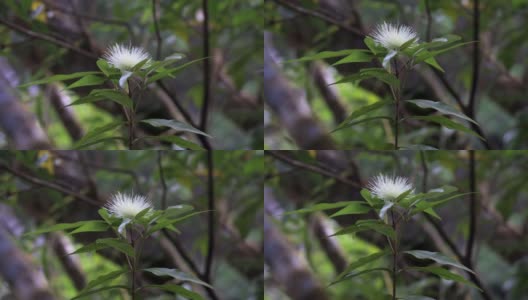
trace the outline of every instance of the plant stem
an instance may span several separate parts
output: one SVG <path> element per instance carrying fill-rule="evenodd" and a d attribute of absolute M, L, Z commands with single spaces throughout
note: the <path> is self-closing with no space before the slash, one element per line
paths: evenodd
<path fill-rule="evenodd" d="M 391 224 L 393 229 L 395 233 L 395 237 L 392 242 L 393 258 L 392 256 L 393 261 L 392 270 L 392 300 L 396 300 L 396 282 L 397 266 L 398 246 L 398 242 L 397 227 L 394 215 L 394 210 L 392 207 L 390 211 L 391 219 Z"/>
<path fill-rule="evenodd" d="M 132 256 L 131 265 L 131 273 L 132 277 L 131 288 L 131 292 L 132 300 L 136 300 L 136 289 L 135 285 L 136 279 L 136 256 L 135 254 L 133 258 Z M 131 235 L 131 245 L 133 249 L 134 247 L 134 253 L 135 251 L 134 239 Z"/>
<path fill-rule="evenodd" d="M 134 116 L 134 112 L 131 108 L 129 115 L 128 126 L 129 133 L 128 146 L 129 150 L 132 150 L 133 148 L 133 142 L 135 138 L 134 135 L 134 131 L 135 126 L 134 122 L 135 122 Z"/>
<path fill-rule="evenodd" d="M 392 93 L 392 95 L 396 103 L 395 111 L 394 128 L 394 150 L 398 150 L 398 146 L 399 126 L 399 120 L 400 116 L 399 115 L 400 107 L 399 109 L 400 104 L 400 100 L 401 82 L 400 84 L 396 89 L 391 86 L 390 89 Z M 394 72 L 396 72 L 394 74 L 398 80 L 400 79 L 397 60 L 396 61 L 396 57 L 393 61 Z"/>

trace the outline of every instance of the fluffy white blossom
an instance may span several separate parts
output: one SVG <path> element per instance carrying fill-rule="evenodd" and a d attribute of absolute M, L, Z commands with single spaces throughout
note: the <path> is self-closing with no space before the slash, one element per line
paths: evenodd
<path fill-rule="evenodd" d="M 107 49 L 103 57 L 110 65 L 122 71 L 130 70 L 136 65 L 142 61 L 148 59 L 147 63 L 144 64 L 143 67 L 147 67 L 151 59 L 150 55 L 142 48 L 138 47 L 127 46 L 116 44 Z"/>
<path fill-rule="evenodd" d="M 382 24 L 378 25 L 376 29 L 371 36 L 374 40 L 377 43 L 389 50 L 394 50 L 399 48 L 405 43 L 417 37 L 416 32 L 411 27 L 403 25 L 393 25 L 385 22 Z"/>
<path fill-rule="evenodd" d="M 134 218 L 137 214 L 144 210 L 148 208 L 152 209 L 152 205 L 145 196 L 132 194 L 123 194 L 119 192 L 112 196 L 110 200 L 104 207 L 112 214 L 120 218 L 126 219 L 130 219 Z"/>
<path fill-rule="evenodd" d="M 405 192 L 409 190 L 413 190 L 413 186 L 412 186 L 407 178 L 403 177 L 393 176 L 393 177 L 380 174 L 371 179 L 367 187 L 373 195 L 383 200 L 388 201 L 392 201 Z"/>

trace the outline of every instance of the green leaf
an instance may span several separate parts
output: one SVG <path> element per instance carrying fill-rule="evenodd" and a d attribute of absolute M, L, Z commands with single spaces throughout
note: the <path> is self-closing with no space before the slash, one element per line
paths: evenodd
<path fill-rule="evenodd" d="M 109 77 L 113 74 L 116 74 L 120 72 L 119 70 L 110 66 L 106 60 L 102 59 L 98 59 L 96 63 L 100 70 L 108 77 Z"/>
<path fill-rule="evenodd" d="M 101 139 L 100 138 L 102 134 L 115 129 L 121 126 L 126 123 L 119 121 L 115 121 L 105 125 L 95 128 L 87 133 L 78 141 L 72 147 L 76 149 L 84 147 L 88 144 L 99 139 Z"/>
<path fill-rule="evenodd" d="M 20 88 L 26 87 L 34 85 L 44 84 L 53 82 L 62 81 L 83 77 L 89 75 L 93 75 L 100 74 L 100 72 L 94 71 L 90 71 L 88 72 L 80 72 L 69 74 L 61 74 L 50 76 L 50 77 L 35 81 L 23 84 L 18 86 Z"/>
<path fill-rule="evenodd" d="M 404 51 L 411 47 L 411 45 L 413 45 L 418 39 L 418 37 L 416 37 L 414 38 L 409 40 L 404 43 L 400 46 L 399 51 Z M 416 44 L 415 46 L 417 46 Z"/>
<path fill-rule="evenodd" d="M 327 59 L 327 58 L 342 57 L 349 55 L 357 51 L 356 49 L 346 49 L 348 50 L 330 51 L 325 51 L 318 53 L 310 55 L 307 55 L 298 59 L 289 60 L 284 62 L 285 63 L 298 62 L 309 61 Z"/>
<path fill-rule="evenodd" d="M 360 193 L 364 199 L 368 202 L 371 207 L 376 208 L 381 208 L 381 207 L 384 203 L 384 201 L 377 198 L 373 197 L 368 189 L 362 189 L 360 192 Z"/>
<path fill-rule="evenodd" d="M 344 271 L 340 273 L 332 283 L 333 284 L 339 282 L 350 273 L 356 269 L 374 261 L 375 261 L 388 254 L 388 250 L 384 251 L 378 252 L 359 259 L 349 265 Z"/>
<path fill-rule="evenodd" d="M 197 283 L 198 284 L 209 287 L 209 288 L 213 288 L 211 285 L 203 281 L 202 281 L 195 277 L 181 271 L 175 269 L 163 268 L 148 268 L 142 270 L 153 274 L 160 277 L 163 276 L 168 276 L 181 281 Z"/>
<path fill-rule="evenodd" d="M 405 295 L 407 296 L 399 297 L 398 298 L 398 299 L 403 300 L 435 300 L 435 299 L 430 297 L 418 295 Z"/>
<path fill-rule="evenodd" d="M 183 131 L 190 132 L 203 135 L 208 137 L 212 137 L 211 136 L 202 131 L 199 130 L 185 123 L 180 122 L 175 120 L 159 119 L 148 119 L 144 120 L 139 121 L 145 123 L 146 123 L 152 126 L 157 127 L 168 127 L 179 131 Z"/>
<path fill-rule="evenodd" d="M 122 137 L 117 136 L 115 137 L 103 137 L 94 139 L 82 144 L 80 144 L 77 146 L 73 147 L 74 150 L 76 150 L 88 147 L 93 145 L 110 141 L 120 140 L 124 141 L 125 139 Z"/>
<path fill-rule="evenodd" d="M 98 239 L 96 240 L 96 244 L 107 246 L 111 247 L 125 254 L 130 257 L 134 257 L 135 256 L 135 252 L 133 247 L 124 241 L 120 239 L 112 238 L 105 238 L 103 239 Z"/>
<path fill-rule="evenodd" d="M 468 121 L 477 124 L 474 120 L 468 117 L 464 114 L 453 107 L 444 103 L 427 100 L 417 99 L 419 100 L 406 100 L 406 101 L 414 104 L 421 108 L 428 109 L 433 109 L 438 111 L 443 114 L 452 115 L 457 117 Z"/>
<path fill-rule="evenodd" d="M 340 281 L 336 281 L 332 282 L 329 286 L 330 286 L 344 280 L 359 276 L 368 273 L 378 271 L 385 271 L 390 273 L 392 271 L 387 268 L 372 268 L 374 269 L 369 269 L 361 271 L 351 272 L 345 275 Z"/>
<path fill-rule="evenodd" d="M 436 148 L 431 146 L 418 144 L 413 144 L 409 145 L 405 145 L 400 147 L 401 150 L 439 150 Z"/>
<path fill-rule="evenodd" d="M 319 203 L 314 205 L 310 207 L 299 209 L 300 210 L 291 211 L 284 213 L 284 215 L 297 214 L 302 214 L 333 209 L 344 207 L 350 204 L 353 201 L 345 201 L 347 202 L 326 203 Z"/>
<path fill-rule="evenodd" d="M 79 87 L 88 86 L 99 85 L 105 82 L 106 78 L 100 76 L 92 75 L 88 75 L 83 77 L 66 87 L 66 89 L 70 89 Z"/>
<path fill-rule="evenodd" d="M 62 231 L 70 229 L 74 229 L 79 227 L 86 223 L 84 222 L 86 221 L 80 221 L 82 222 L 70 223 L 63 223 L 52 225 L 47 225 L 43 228 L 24 234 L 24 236 L 33 236 L 51 232 Z"/>
<path fill-rule="evenodd" d="M 465 284 L 480 290 L 477 286 L 463 277 L 450 271 L 440 267 L 433 266 L 430 266 L 426 267 L 413 267 L 409 268 L 412 269 L 420 271 L 432 273 L 442 278 L 449 280 L 451 280 Z"/>
<path fill-rule="evenodd" d="M 137 71 L 143 68 L 147 62 L 148 63 L 151 59 L 149 58 L 147 58 L 134 65 L 132 69 L 132 73 Z"/>
<path fill-rule="evenodd" d="M 385 48 L 378 45 L 371 37 L 367 36 L 364 40 L 365 45 L 369 48 L 372 53 L 376 55 L 379 53 L 382 53 L 386 51 L 386 49 Z"/>
<path fill-rule="evenodd" d="M 412 119 L 428 121 L 437 123 L 447 128 L 463 132 L 479 138 L 483 140 L 485 139 L 470 129 L 445 117 L 441 116 L 411 116 Z"/>
<path fill-rule="evenodd" d="M 346 227 L 338 231 L 331 236 L 334 236 L 348 234 L 353 234 L 364 231 L 369 230 L 373 230 L 381 234 L 391 238 L 395 238 L 395 233 L 392 227 L 379 221 L 375 220 L 363 220 L 357 222 L 353 225 Z"/>
<path fill-rule="evenodd" d="M 126 95 L 120 91 L 109 89 L 95 89 L 89 94 L 98 97 L 102 97 L 110 100 L 130 109 L 133 107 L 133 103 L 131 99 Z"/>
<path fill-rule="evenodd" d="M 108 225 L 105 221 L 93 220 L 85 223 L 76 229 L 70 232 L 69 234 L 74 234 L 86 232 L 104 232 L 108 230 L 109 228 L 109 223 Z"/>
<path fill-rule="evenodd" d="M 143 139 L 152 139 L 164 141 L 174 144 L 182 148 L 184 148 L 194 150 L 205 150 L 201 146 L 188 140 L 182 138 L 178 136 L 166 135 L 161 135 L 159 136 L 147 136 L 139 138 L 138 140 Z"/>
<path fill-rule="evenodd" d="M 174 284 L 166 283 L 168 284 L 158 285 L 148 285 L 142 288 L 156 288 L 171 292 L 175 294 L 191 300 L 205 300 L 202 296 L 195 292 L 188 290 L 181 286 Z"/>
<path fill-rule="evenodd" d="M 99 276 L 94 280 L 90 281 L 83 290 L 84 291 L 90 290 L 94 288 L 99 285 L 106 283 L 116 278 L 117 278 L 123 274 L 130 272 L 124 268 L 123 270 L 119 270 L 108 273 L 104 275 Z"/>
<path fill-rule="evenodd" d="M 358 124 L 375 120 L 385 119 L 391 121 L 392 121 L 392 117 L 386 116 L 374 116 L 376 117 L 371 117 L 365 118 L 347 123 L 345 124 L 343 123 L 339 125 L 339 127 L 331 131 L 330 133 L 333 133 L 340 130 L 354 126 Z"/>
<path fill-rule="evenodd" d="M 186 63 L 177 67 L 172 68 L 168 69 L 163 69 L 154 75 L 148 78 L 147 83 L 151 83 L 166 77 L 168 76 L 171 77 L 175 77 L 173 76 L 189 66 L 197 62 L 199 62 L 203 60 L 208 58 L 209 57 L 205 57 L 203 58 L 197 59 Z M 173 62 L 172 60 L 167 60 L 169 61 L 164 61 L 158 66 L 156 67 L 160 67 L 169 64 Z M 156 68 L 155 68 L 150 71 L 156 70 Z"/>
<path fill-rule="evenodd" d="M 82 253 L 89 253 L 93 252 L 110 247 L 107 245 L 98 244 L 94 243 L 92 243 L 87 245 L 86 245 L 79 248 L 73 252 L 68 254 L 69 255 L 77 254 Z"/>
<path fill-rule="evenodd" d="M 355 201 L 351 201 L 350 204 L 345 207 L 337 212 L 330 216 L 332 218 L 338 216 L 344 215 L 359 214 L 363 214 L 369 212 L 371 208 L 367 206 L 364 205 L 367 203 L 363 202 Z"/>
<path fill-rule="evenodd" d="M 84 291 L 80 293 L 70 300 L 73 300 L 80 299 L 93 294 L 97 294 L 101 292 L 106 290 L 117 289 L 128 289 L 128 287 L 124 285 L 112 285 L 114 286 L 110 286 L 99 288 L 100 289 L 90 290 Z"/>
<path fill-rule="evenodd" d="M 411 255 L 419 259 L 429 259 L 434 261 L 439 264 L 444 265 L 448 265 L 462 269 L 472 273 L 474 273 L 472 270 L 459 263 L 455 260 L 440 253 L 421 250 L 414 250 L 410 251 L 405 251 L 403 252 Z"/>
<path fill-rule="evenodd" d="M 392 74 L 388 73 L 385 69 L 381 68 L 366 68 L 368 69 L 363 69 L 358 73 L 344 78 L 330 85 L 352 82 L 358 84 L 363 80 L 371 78 L 376 78 L 392 86 L 397 87 L 400 83 L 398 79 Z"/>
<path fill-rule="evenodd" d="M 423 61 L 426 61 L 424 62 L 432 66 L 438 70 L 442 72 L 444 72 L 446 71 L 442 68 L 434 57 L 431 57 Z"/>
<path fill-rule="evenodd" d="M 174 219 L 169 219 L 168 216 L 162 216 L 162 218 L 158 219 L 157 223 L 153 226 L 147 231 L 147 234 L 152 234 L 152 233 L 160 230 L 166 228 L 172 229 L 173 225 L 181 222 L 194 216 L 208 211 L 198 211 L 200 212 L 195 212 L 185 215 L 185 216 Z"/>
<path fill-rule="evenodd" d="M 333 66 L 349 63 L 368 62 L 370 62 L 373 58 L 369 51 L 360 49 L 354 49 L 353 52 L 352 52 L 345 57 L 333 64 Z"/>
<path fill-rule="evenodd" d="M 375 103 L 361 107 L 353 112 L 335 129 L 332 131 L 336 131 L 341 129 L 352 121 L 358 118 L 359 117 L 376 110 L 387 105 L 394 103 L 393 101 L 377 101 Z"/>
<path fill-rule="evenodd" d="M 191 211 L 194 210 L 193 206 L 185 204 L 180 205 L 170 206 L 165 209 L 163 213 L 164 217 L 171 218 L 175 217 L 180 216 L 183 214 Z"/>

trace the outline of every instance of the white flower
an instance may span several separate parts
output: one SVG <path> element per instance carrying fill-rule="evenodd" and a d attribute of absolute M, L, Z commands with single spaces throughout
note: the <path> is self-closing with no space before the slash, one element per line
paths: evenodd
<path fill-rule="evenodd" d="M 392 201 L 405 192 L 409 190 L 414 190 L 408 179 L 404 177 L 392 177 L 381 174 L 371 179 L 367 187 L 373 195 L 383 200 L 388 201 Z"/>
<path fill-rule="evenodd" d="M 374 40 L 377 43 L 389 50 L 394 50 L 399 48 L 405 43 L 417 37 L 416 33 L 411 27 L 403 25 L 395 25 L 385 23 L 378 25 L 375 31 L 371 36 Z M 416 43 L 416 39 L 412 44 Z"/>
<path fill-rule="evenodd" d="M 147 58 L 149 60 L 142 66 L 144 67 L 148 66 L 151 58 L 149 54 L 142 48 L 139 47 L 125 46 L 118 44 L 116 44 L 107 49 L 103 57 L 110 65 L 122 71 L 130 70 L 136 65 Z"/>
<path fill-rule="evenodd" d="M 105 206 L 108 211 L 114 215 L 120 218 L 127 219 L 132 219 L 139 213 L 144 210 L 148 208 L 152 209 L 152 205 L 145 196 L 130 194 L 123 194 L 119 192 L 112 196 L 110 200 Z"/>

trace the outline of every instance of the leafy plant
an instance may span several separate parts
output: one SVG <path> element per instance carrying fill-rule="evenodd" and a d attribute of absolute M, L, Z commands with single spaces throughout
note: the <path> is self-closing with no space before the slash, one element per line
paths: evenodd
<path fill-rule="evenodd" d="M 172 77 L 190 65 L 203 59 L 194 60 L 179 66 L 171 66 L 185 56 L 177 53 L 167 56 L 162 62 L 151 59 L 149 55 L 140 48 L 115 45 L 108 49 L 104 59 L 97 60 L 98 71 L 78 72 L 70 74 L 61 74 L 23 84 L 19 87 L 24 87 L 55 82 L 75 81 L 69 84 L 65 84 L 65 89 L 71 89 L 85 87 L 111 86 L 111 88 L 93 88 L 89 94 L 68 105 L 77 105 L 107 100 L 117 103 L 121 107 L 126 118 L 126 122 L 115 121 L 98 127 L 91 131 L 73 145 L 73 149 L 81 149 L 96 144 L 112 140 L 124 140 L 121 136 L 107 137 L 108 133 L 119 128 L 126 127 L 128 131 L 128 136 L 126 140 L 129 149 L 133 149 L 140 140 L 157 139 L 177 145 L 184 148 L 195 149 L 202 149 L 199 145 L 187 140 L 172 135 L 150 136 L 135 137 L 136 126 L 140 122 L 145 123 L 151 126 L 176 130 L 180 132 L 189 132 L 210 137 L 206 133 L 195 128 L 190 125 L 176 120 L 154 119 L 137 120 L 137 109 L 149 84 L 168 77 Z"/>
<path fill-rule="evenodd" d="M 203 299 L 199 294 L 172 283 L 153 285 L 137 286 L 137 279 L 140 272 L 152 274 L 161 277 L 170 277 L 182 282 L 190 282 L 212 288 L 209 284 L 191 275 L 176 269 L 166 268 L 141 268 L 140 260 L 142 247 L 146 241 L 156 233 L 162 230 L 169 230 L 178 232 L 175 225 L 201 212 L 194 212 L 192 207 L 188 205 L 171 206 L 164 210 L 154 210 L 145 197 L 137 195 L 118 194 L 114 196 L 107 206 L 98 211 L 103 220 L 90 220 L 73 223 L 63 223 L 45 227 L 26 234 L 31 236 L 58 231 L 64 231 L 69 235 L 73 235 L 88 232 L 113 232 L 114 238 L 101 238 L 90 244 L 85 245 L 69 254 L 94 252 L 110 248 L 119 252 L 125 257 L 128 268 L 126 268 L 103 275 L 88 283 L 84 289 L 72 299 L 80 299 L 102 291 L 114 289 L 126 289 L 133 299 L 138 299 L 138 293 L 143 290 L 152 289 L 161 289 L 190 299 L 197 300 Z M 105 285 L 110 281 L 124 275 L 129 276 L 129 285 Z"/>
<path fill-rule="evenodd" d="M 371 36 L 367 36 L 364 40 L 367 49 L 351 49 L 336 51 L 325 51 L 300 58 L 292 61 L 309 61 L 323 59 L 332 59 L 341 58 L 332 66 L 351 63 L 368 63 L 373 61 L 380 66 L 373 68 L 363 68 L 357 73 L 341 79 L 333 84 L 350 83 L 358 83 L 367 79 L 374 78 L 381 81 L 387 85 L 391 93 L 392 100 L 377 102 L 360 108 L 353 112 L 340 124 L 332 132 L 351 127 L 360 123 L 383 119 L 389 120 L 393 124 L 394 138 L 393 149 L 420 149 L 424 150 L 435 149 L 426 145 L 400 145 L 399 138 L 401 131 L 400 124 L 409 119 L 432 122 L 453 130 L 460 131 L 482 139 L 481 136 L 462 124 L 449 119 L 448 116 L 455 117 L 462 121 L 477 123 L 456 108 L 444 103 L 436 101 L 419 99 L 406 100 L 402 98 L 402 93 L 408 74 L 412 69 L 421 64 L 427 64 L 440 71 L 445 72 L 437 62 L 436 57 L 449 51 L 472 42 L 461 43 L 459 36 L 451 35 L 435 39 L 430 42 L 420 42 L 414 30 L 406 26 L 398 26 L 382 23 Z M 434 110 L 442 115 L 424 116 L 402 116 L 401 107 L 404 102 L 411 103 L 421 108 Z M 394 106 L 394 113 L 388 116 L 363 117 L 368 113 L 378 110 L 387 106 Z"/>
<path fill-rule="evenodd" d="M 474 272 L 455 260 L 440 253 L 421 250 L 400 251 L 400 227 L 414 216 L 421 213 L 429 214 L 435 218 L 440 219 L 439 215 L 435 212 L 434 208 L 466 194 L 457 193 L 456 187 L 446 186 L 431 190 L 425 193 L 414 193 L 414 189 L 407 179 L 402 177 L 392 177 L 380 175 L 371 180 L 368 187 L 360 190 L 364 201 L 348 201 L 336 203 L 319 203 L 313 206 L 290 212 L 287 214 L 301 214 L 340 208 L 332 217 L 347 215 L 362 214 L 373 211 L 377 214 L 378 219 L 365 219 L 357 221 L 354 225 L 343 228 L 336 232 L 332 236 L 356 233 L 366 231 L 373 231 L 385 237 L 387 241 L 387 248 L 378 252 L 356 260 L 346 267 L 333 281 L 331 285 L 368 273 L 382 271 L 389 273 L 392 279 L 390 299 L 432 299 L 424 296 L 412 295 L 399 295 L 397 291 L 397 278 L 399 274 L 410 271 L 416 271 L 430 273 L 443 279 L 455 281 L 478 289 L 480 288 L 462 276 L 448 269 L 448 267 L 456 268 L 468 272 Z M 436 265 L 399 268 L 397 262 L 402 253 L 421 260 L 433 261 Z M 363 269 L 368 264 L 382 259 L 383 258 L 390 258 L 391 264 L 380 267 Z"/>

